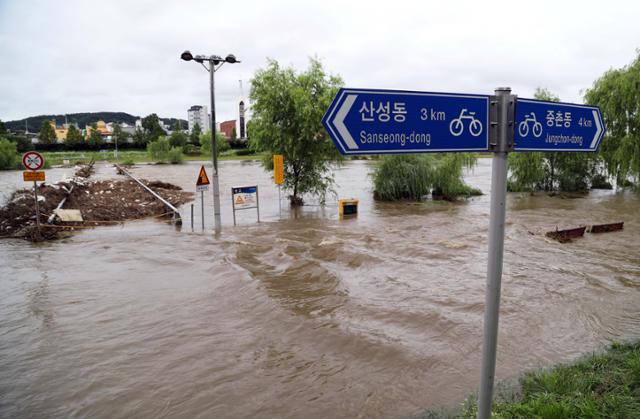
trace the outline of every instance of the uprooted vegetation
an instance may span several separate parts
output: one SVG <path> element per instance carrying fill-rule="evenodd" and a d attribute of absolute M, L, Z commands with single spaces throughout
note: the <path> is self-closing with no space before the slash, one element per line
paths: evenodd
<path fill-rule="evenodd" d="M 40 232 L 37 231 L 33 189 L 26 189 L 15 191 L 5 206 L 0 209 L 0 237 L 8 237 L 23 238 L 34 241 L 59 238 L 65 233 L 79 228 L 113 224 L 148 217 L 166 217 L 172 215 L 164 204 L 132 180 L 104 180 L 92 182 L 77 177 L 71 180 L 60 182 L 56 184 L 41 184 L 37 189 L 39 204 L 39 218 L 41 226 Z M 192 199 L 193 193 L 182 191 L 180 187 L 162 182 L 142 181 L 174 206 L 182 205 Z M 83 219 L 83 222 L 63 222 L 57 217 L 53 217 L 50 225 L 47 221 L 58 205 L 67 196 L 63 209 L 79 209 Z"/>

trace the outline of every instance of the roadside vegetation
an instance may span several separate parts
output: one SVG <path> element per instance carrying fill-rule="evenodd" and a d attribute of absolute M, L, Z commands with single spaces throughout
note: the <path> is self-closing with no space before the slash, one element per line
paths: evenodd
<path fill-rule="evenodd" d="M 583 357 L 572 363 L 560 365 L 552 368 L 525 373 L 516 386 L 504 386 L 501 391 L 496 391 L 491 417 L 499 418 L 640 418 L 640 341 L 635 343 L 613 344 L 604 352 Z M 426 411 L 414 418 L 476 418 L 477 406 L 475 398 L 469 398 L 463 405 L 459 412 Z"/>
<path fill-rule="evenodd" d="M 480 191 L 467 185 L 463 181 L 463 170 L 475 166 L 477 158 L 474 154 L 466 153 L 451 153 L 442 155 L 424 154 L 413 154 L 384 156 L 378 163 L 372 175 L 374 186 L 374 198 L 383 201 L 406 200 L 418 201 L 431 194 L 433 199 L 439 199 L 452 201 L 462 197 L 481 195 Z"/>

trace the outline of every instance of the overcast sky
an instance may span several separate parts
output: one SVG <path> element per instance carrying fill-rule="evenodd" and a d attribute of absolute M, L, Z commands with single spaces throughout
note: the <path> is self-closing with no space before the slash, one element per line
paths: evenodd
<path fill-rule="evenodd" d="M 452 1 L 270 1 L 211 0 L 199 1 L 91 1 L 58 1 L 0 0 L 0 119 L 7 121 L 36 115 L 97 111 L 121 111 L 143 116 L 154 112 L 163 117 L 185 117 L 188 106 L 209 103 L 208 74 L 199 64 L 181 61 L 178 56 L 185 49 L 204 54 L 235 54 L 243 63 L 223 66 L 216 74 L 217 121 L 236 118 L 236 104 L 240 94 L 239 79 L 248 97 L 251 77 L 257 69 L 265 66 L 268 57 L 301 70 L 307 67 L 309 57 L 318 56 L 330 73 L 341 75 L 347 87 L 378 88 L 470 93 L 491 93 L 495 87 L 506 85 L 521 97 L 531 97 L 536 86 L 547 87 L 566 101 L 582 103 L 583 91 L 608 69 L 621 67 L 632 61 L 640 44 L 640 1 Z"/>

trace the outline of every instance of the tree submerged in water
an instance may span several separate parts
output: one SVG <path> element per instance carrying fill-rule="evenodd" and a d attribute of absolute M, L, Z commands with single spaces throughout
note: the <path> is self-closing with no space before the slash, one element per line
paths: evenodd
<path fill-rule="evenodd" d="M 331 169 L 333 164 L 343 160 L 338 151 L 330 140 L 321 123 L 322 118 L 342 83 L 339 77 L 327 75 L 319 61 L 311 58 L 309 67 L 305 72 L 297 73 L 291 68 L 283 68 L 275 61 L 269 61 L 267 68 L 258 70 L 252 81 L 251 96 L 253 116 L 250 129 L 250 145 L 255 151 L 267 151 L 262 165 L 268 170 L 273 170 L 272 154 L 282 154 L 284 158 L 284 189 L 291 191 L 290 200 L 291 205 L 303 205 L 302 194 L 318 195 L 323 201 L 326 192 L 331 190 L 334 181 Z"/>
<path fill-rule="evenodd" d="M 460 197 L 467 197 L 480 194 L 482 192 L 465 184 L 462 178 L 464 168 L 473 168 L 476 163 L 475 155 L 468 153 L 454 153 L 441 155 L 426 155 L 410 154 L 386 156 L 382 158 L 373 173 L 375 199 L 388 201 L 399 200 L 420 200 L 431 193 L 433 198 L 453 201 Z"/>

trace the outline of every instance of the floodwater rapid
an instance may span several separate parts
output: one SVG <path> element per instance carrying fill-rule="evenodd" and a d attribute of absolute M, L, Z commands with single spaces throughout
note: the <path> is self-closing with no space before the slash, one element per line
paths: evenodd
<path fill-rule="evenodd" d="M 478 387 L 480 366 L 486 265 L 491 159 L 480 159 L 478 166 L 466 175 L 466 181 L 486 194 L 464 202 L 384 203 L 372 201 L 370 173 L 373 162 L 352 160 L 334 173 L 340 198 L 360 198 L 359 216 L 340 221 L 335 199 L 328 195 L 326 207 L 314 203 L 293 212 L 284 201 L 279 215 L 278 194 L 269 174 L 255 162 L 221 162 L 223 231 L 219 237 L 212 235 L 212 191 L 205 192 L 206 232 L 200 232 L 200 195 L 195 199 L 195 232 L 191 232 L 189 203 L 180 209 L 185 223 L 179 228 L 152 219 L 81 231 L 64 240 L 40 244 L 0 239 L 0 417 L 183 418 L 251 418 L 404 417 L 428 407 L 455 406 Z M 592 191 L 588 196 L 574 199 L 518 194 L 508 195 L 504 269 L 496 378 L 511 378 L 526 370 L 569 360 L 613 341 L 640 337 L 640 198 L 629 191 Z M 132 171 L 138 176 L 177 184 L 194 191 L 199 162 L 177 166 L 138 166 Z M 624 220 L 624 231 L 597 235 L 589 234 L 571 243 L 561 244 L 543 237 L 546 230 Z M 259 185 L 261 223 L 256 223 L 256 210 L 240 211 L 234 228 L 230 200 L 231 186 Z M 12 190 L 22 186 L 19 172 L 0 173 L 0 200 L 5 201 Z M 74 169 L 50 169 L 47 177 L 56 180 L 72 173 Z M 112 167 L 99 165 L 97 178 L 117 177 Z"/>

